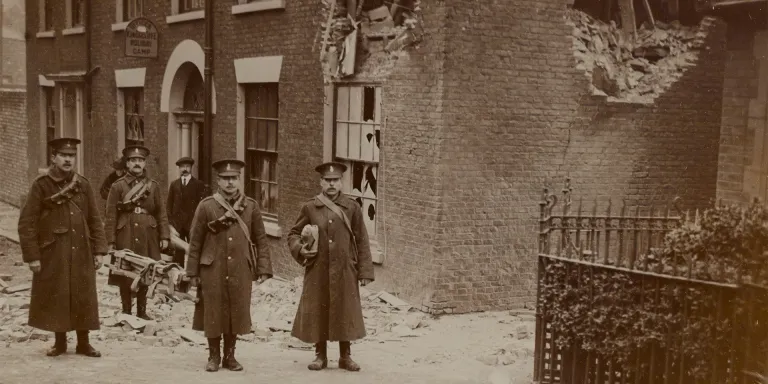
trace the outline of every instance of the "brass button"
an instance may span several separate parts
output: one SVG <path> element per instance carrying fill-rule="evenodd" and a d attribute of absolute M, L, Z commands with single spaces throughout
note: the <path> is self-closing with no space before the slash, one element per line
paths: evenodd
<path fill-rule="evenodd" d="M 332 243 L 333 241 L 334 240 L 330 240 L 329 238 L 329 243 Z"/>
<path fill-rule="evenodd" d="M 139 224 L 137 223 L 135 223 L 134 226 L 138 227 Z"/>
<path fill-rule="evenodd" d="M 232 237 L 229 237 L 228 240 L 231 241 L 233 240 Z"/>
<path fill-rule="evenodd" d="M 229 258 L 228 256 L 228 260 L 231 260 L 232 259 L 231 255 Z"/>
<path fill-rule="evenodd" d="M 333 220 L 329 220 L 329 223 L 333 223 Z"/>

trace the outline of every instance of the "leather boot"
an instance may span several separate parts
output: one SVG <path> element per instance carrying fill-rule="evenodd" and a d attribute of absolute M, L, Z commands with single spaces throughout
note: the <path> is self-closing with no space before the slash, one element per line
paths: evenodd
<path fill-rule="evenodd" d="M 123 284 L 119 287 L 122 305 L 122 313 L 127 314 L 132 314 L 131 309 L 132 311 L 132 293 L 130 289 L 130 284 Z"/>
<path fill-rule="evenodd" d="M 340 351 L 340 358 L 338 364 L 340 369 L 344 369 L 350 371 L 360 371 L 360 366 L 355 362 L 351 358 L 351 346 L 349 341 L 339 341 Z"/>
<path fill-rule="evenodd" d="M 315 344 L 316 353 L 316 357 L 308 366 L 308 370 L 318 371 L 323 369 L 327 367 L 327 342 L 323 341 L 324 342 L 319 342 Z"/>
<path fill-rule="evenodd" d="M 67 341 L 65 332 L 55 332 L 55 342 L 53 347 L 46 351 L 46 355 L 52 357 L 58 356 L 65 353 L 67 349 Z"/>
<path fill-rule="evenodd" d="M 138 289 L 137 295 L 137 317 L 148 321 L 152 321 L 153 319 L 152 317 L 148 316 L 146 311 L 147 307 L 147 299 L 148 287 L 143 286 Z"/>
<path fill-rule="evenodd" d="M 76 330 L 77 338 L 76 354 L 84 355 L 90 357 L 101 357 L 100 352 L 95 349 L 90 345 L 89 340 L 89 331 L 85 330 Z"/>
<path fill-rule="evenodd" d="M 216 338 L 208 338 L 209 350 L 209 356 L 208 361 L 206 365 L 205 370 L 209 372 L 215 372 L 219 370 L 219 366 L 221 362 L 221 337 Z"/>
<path fill-rule="evenodd" d="M 224 368 L 226 368 L 232 371 L 242 371 L 243 367 L 235 358 L 234 354 L 236 342 L 236 335 L 224 335 L 224 356 L 222 366 Z"/>

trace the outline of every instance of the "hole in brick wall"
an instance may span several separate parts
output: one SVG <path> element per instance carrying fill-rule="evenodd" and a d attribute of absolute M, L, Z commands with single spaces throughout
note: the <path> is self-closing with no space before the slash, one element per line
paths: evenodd
<path fill-rule="evenodd" d="M 576 0 L 572 8 L 567 9 L 568 22 L 573 28 L 573 50 L 578 68 L 584 71 L 591 83 L 590 87 L 593 94 L 608 96 L 615 99 L 634 102 L 651 102 L 682 76 L 686 68 L 695 65 L 713 19 L 703 18 L 696 10 L 696 0 L 667 1 L 663 0 L 619 0 Z M 672 3 L 677 4 L 677 8 L 673 9 Z"/>

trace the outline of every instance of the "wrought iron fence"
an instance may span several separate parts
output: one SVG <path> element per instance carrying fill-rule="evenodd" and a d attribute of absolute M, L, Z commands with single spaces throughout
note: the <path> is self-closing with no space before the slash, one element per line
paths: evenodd
<path fill-rule="evenodd" d="M 683 225 L 698 223 L 698 214 L 683 214 L 675 204 L 661 208 L 613 207 L 610 201 L 600 214 L 596 200 L 587 213 L 581 200 L 573 210 L 570 185 L 567 181 L 561 199 L 545 189 L 540 211 L 537 314 L 534 380 L 541 383 L 677 383 L 746 383 L 746 372 L 766 372 L 764 342 L 768 337 L 768 288 L 753 284 L 727 283 L 707 276 L 724 276 L 729 272 L 713 263 L 699 260 L 677 260 L 669 266 L 653 259 L 654 249 L 662 246 L 667 233 Z M 583 319 L 572 319 L 574 324 L 589 322 L 592 330 L 600 328 L 598 322 L 612 323 L 607 317 L 619 315 L 598 308 L 613 296 L 606 289 L 622 290 L 625 303 L 613 303 L 631 313 L 645 312 L 647 316 L 634 325 L 631 320 L 624 323 L 625 329 L 605 329 L 606 333 L 579 334 L 578 329 L 558 329 L 556 320 L 564 311 L 544 299 L 554 285 L 571 296 L 559 299 L 567 305 L 587 307 L 581 313 L 590 313 Z M 627 357 L 605 355 L 594 345 L 612 343 L 604 335 L 627 332 L 646 340 L 642 345 L 626 345 Z M 694 340 L 703 335 L 712 335 L 718 343 L 701 344 L 712 350 L 699 350 Z M 620 281 L 620 285 L 606 288 L 605 279 Z M 663 328 L 662 333 L 649 331 Z"/>

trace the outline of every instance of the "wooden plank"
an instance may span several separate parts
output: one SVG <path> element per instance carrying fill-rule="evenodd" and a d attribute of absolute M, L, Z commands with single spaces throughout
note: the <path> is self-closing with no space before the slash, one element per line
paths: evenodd
<path fill-rule="evenodd" d="M 636 24 L 635 13 L 633 4 L 633 0 L 619 0 L 619 6 L 621 17 L 622 30 L 627 34 L 634 38 L 636 31 Z"/>
<path fill-rule="evenodd" d="M 4 290 L 5 293 L 10 294 L 23 291 L 30 290 L 31 288 L 31 283 L 24 283 L 18 285 L 6 288 Z"/>
<path fill-rule="evenodd" d="M 650 24 L 652 29 L 655 29 L 655 21 L 650 5 L 648 0 L 643 0 L 643 4 L 649 19 Z"/>

